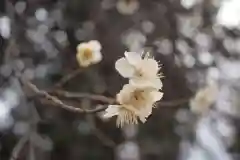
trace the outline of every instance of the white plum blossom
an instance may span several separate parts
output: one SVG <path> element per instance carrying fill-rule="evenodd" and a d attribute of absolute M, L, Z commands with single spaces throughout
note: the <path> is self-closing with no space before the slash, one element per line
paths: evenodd
<path fill-rule="evenodd" d="M 127 84 L 125 85 L 124 85 L 122 90 L 118 93 L 116 99 L 119 104 L 115 105 L 109 105 L 104 116 L 104 117 L 109 118 L 115 116 L 117 116 L 117 126 L 121 127 L 126 124 L 137 124 L 139 119 L 143 124 L 145 122 L 147 117 L 152 113 L 152 109 L 154 106 L 155 102 L 160 100 L 163 96 L 163 93 L 158 91 L 158 90 L 150 88 L 142 88 L 131 84 Z"/>
<path fill-rule="evenodd" d="M 158 73 L 160 69 L 158 62 L 154 59 L 149 56 L 144 56 L 143 58 L 140 54 L 133 52 L 125 52 L 125 57 L 121 58 L 120 59 L 116 61 L 115 66 L 116 70 L 120 73 L 119 74 L 125 78 L 129 78 L 130 79 L 129 83 L 133 85 L 135 85 L 143 87 L 151 87 L 157 89 L 162 89 L 162 82 L 160 78 L 161 74 L 158 74 Z"/>
<path fill-rule="evenodd" d="M 77 47 L 77 52 L 76 57 L 78 62 L 81 67 L 87 67 L 93 64 L 95 64 L 101 61 L 102 60 L 101 45 L 97 40 L 92 40 L 86 43 L 80 43 Z"/>

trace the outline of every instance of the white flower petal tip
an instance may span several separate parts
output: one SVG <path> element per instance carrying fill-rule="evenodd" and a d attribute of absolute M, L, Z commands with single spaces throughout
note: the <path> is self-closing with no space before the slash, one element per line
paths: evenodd
<path fill-rule="evenodd" d="M 157 61 L 152 58 L 149 58 L 149 56 L 146 56 L 142 57 L 142 55 L 138 53 L 134 52 L 126 52 L 124 53 L 125 57 L 121 58 L 120 59 L 116 61 L 115 66 L 116 70 L 120 73 L 119 74 L 125 78 L 129 78 L 131 83 L 134 85 L 138 85 L 141 87 L 151 87 L 157 89 L 162 89 L 162 85 L 163 85 L 161 80 L 162 74 L 158 73 L 160 69 L 160 67 Z"/>
<path fill-rule="evenodd" d="M 119 111 L 119 105 L 109 105 L 107 109 L 105 110 L 105 114 L 102 116 L 105 118 L 110 118 L 114 116 L 118 115 Z"/>
<path fill-rule="evenodd" d="M 87 67 L 93 64 L 99 63 L 102 59 L 101 46 L 100 42 L 99 42 L 95 40 L 92 40 L 86 43 L 80 43 L 77 47 L 77 51 L 76 58 L 78 62 L 81 67 Z"/>
<path fill-rule="evenodd" d="M 116 70 L 120 73 L 119 74 L 125 78 L 129 78 L 133 76 L 134 72 L 134 67 L 130 65 L 126 59 L 125 58 L 121 58 L 117 60 L 115 64 L 115 66 Z"/>

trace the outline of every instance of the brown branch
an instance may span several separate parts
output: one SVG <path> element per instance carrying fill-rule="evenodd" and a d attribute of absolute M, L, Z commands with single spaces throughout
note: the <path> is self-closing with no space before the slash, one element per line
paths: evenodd
<path fill-rule="evenodd" d="M 186 103 L 189 102 L 190 99 L 189 98 L 185 98 L 185 99 L 172 100 L 168 101 L 160 101 L 156 103 L 160 106 L 169 107 L 171 107 L 178 106 Z"/>
<path fill-rule="evenodd" d="M 10 160 L 17 160 L 19 157 L 19 155 L 21 151 L 27 142 L 28 142 L 29 138 L 29 134 L 27 134 L 21 138 L 16 145 L 13 150 L 11 154 Z"/>
<path fill-rule="evenodd" d="M 79 68 L 79 69 L 73 71 L 67 75 L 65 76 L 56 83 L 53 88 L 57 88 L 61 87 L 69 81 L 74 78 L 80 73 L 83 71 L 83 70 Z"/>
<path fill-rule="evenodd" d="M 113 98 L 108 97 L 100 95 L 97 95 L 86 93 L 71 92 L 63 90 L 58 90 L 50 92 L 57 95 L 57 96 L 61 96 L 67 98 L 76 98 L 76 99 L 80 98 L 84 98 L 93 99 L 99 101 L 105 102 L 109 104 L 117 103 L 115 99 Z M 161 101 L 157 102 L 158 105 L 166 107 L 177 106 L 188 102 L 189 100 L 189 98 L 185 98 L 187 99 L 172 100 L 168 101 Z"/>
<path fill-rule="evenodd" d="M 87 114 L 99 112 L 105 110 L 107 107 L 108 106 L 104 106 L 100 107 L 90 110 L 79 108 L 66 104 L 62 101 L 56 97 L 49 94 L 46 91 L 38 89 L 36 85 L 33 84 L 29 81 L 22 78 L 21 80 L 23 84 L 27 85 L 30 89 L 38 95 L 43 97 L 49 100 L 54 104 L 61 107 L 62 108 L 73 112 L 84 113 L 89 113 Z M 93 97 L 89 96 L 88 98 L 95 100 L 95 97 Z M 98 98 L 97 100 L 99 100 Z"/>
<path fill-rule="evenodd" d="M 71 92 L 63 90 L 57 90 L 50 92 L 53 94 L 57 94 L 55 95 L 60 96 L 67 98 L 85 98 L 94 100 L 99 101 L 106 102 L 104 103 L 112 104 L 116 102 L 117 101 L 113 98 L 108 97 L 100 95 L 91 94 L 87 93 Z"/>

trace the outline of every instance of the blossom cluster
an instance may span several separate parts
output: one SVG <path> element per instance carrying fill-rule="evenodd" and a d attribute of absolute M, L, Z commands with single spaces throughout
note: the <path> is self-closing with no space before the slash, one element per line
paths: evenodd
<path fill-rule="evenodd" d="M 152 109 L 155 105 L 156 101 L 158 101 L 163 97 L 163 93 L 159 91 L 162 87 L 161 75 L 158 73 L 160 69 L 158 62 L 148 55 L 144 56 L 134 52 L 124 52 L 125 57 L 118 59 L 115 64 L 116 69 L 122 77 L 129 79 L 129 83 L 124 85 L 121 91 L 116 95 L 116 99 L 118 104 L 113 105 L 109 105 L 104 116 L 108 118 L 115 116 L 117 116 L 117 126 L 121 127 L 127 124 L 137 124 L 139 120 L 143 123 L 145 122 L 147 118 L 151 115 Z"/>
<path fill-rule="evenodd" d="M 163 93 L 158 90 L 161 90 L 163 85 L 161 79 L 161 74 L 159 74 L 160 67 L 157 61 L 152 57 L 147 54 L 142 55 L 138 53 L 134 52 L 125 52 L 124 55 L 126 56 L 117 60 L 115 64 L 115 68 L 122 77 L 129 79 L 129 83 L 124 85 L 122 89 L 116 96 L 116 100 L 117 104 L 109 105 L 104 116 L 106 119 L 117 115 L 117 126 L 121 127 L 127 124 L 137 124 L 139 120 L 144 123 L 151 114 L 156 102 L 163 98 Z M 82 43 L 78 45 L 76 58 L 80 66 L 85 67 L 95 64 L 101 61 L 102 57 L 101 50 L 101 46 L 99 42 L 95 40 L 93 40 L 86 43 Z"/>

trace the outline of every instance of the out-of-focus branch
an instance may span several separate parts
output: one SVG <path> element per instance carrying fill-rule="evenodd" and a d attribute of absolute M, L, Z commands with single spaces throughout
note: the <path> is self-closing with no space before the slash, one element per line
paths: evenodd
<path fill-rule="evenodd" d="M 79 69 L 73 71 L 67 75 L 65 76 L 57 82 L 54 86 L 54 88 L 58 88 L 61 87 L 69 81 L 74 78 L 80 73 L 84 70 L 82 69 L 79 68 Z"/>
<path fill-rule="evenodd" d="M 35 85 L 29 81 L 23 78 L 21 78 L 22 83 L 29 87 L 32 91 L 36 93 L 37 95 L 42 96 L 47 99 L 49 100 L 58 106 L 62 108 L 73 112 L 84 113 L 94 113 L 99 112 L 105 110 L 107 106 L 104 106 L 90 110 L 79 108 L 66 104 L 62 101 L 56 97 L 49 94 L 46 91 L 42 90 L 41 90 Z M 95 97 L 88 96 L 90 97 L 87 97 L 93 100 L 95 100 Z M 97 100 L 99 100 L 98 98 Z"/>
<path fill-rule="evenodd" d="M 157 106 L 158 104 L 161 108 L 161 106 L 166 107 L 172 107 L 181 105 L 186 103 L 189 102 L 190 98 L 186 98 L 184 99 L 173 100 L 165 101 L 161 101 L 157 102 Z"/>
<path fill-rule="evenodd" d="M 11 154 L 11 156 L 9 160 L 17 160 L 19 157 L 19 155 L 21 151 L 29 139 L 29 134 L 27 134 L 23 136 L 16 145 L 13 150 Z"/>
<path fill-rule="evenodd" d="M 63 90 L 58 90 L 50 92 L 58 96 L 68 98 L 77 98 L 75 99 L 82 98 L 87 98 L 96 100 L 104 102 L 111 104 L 115 103 L 116 100 L 113 98 L 107 97 L 100 95 L 96 95 L 87 93 L 71 92 Z M 157 102 L 158 105 L 168 107 L 174 106 L 178 106 L 182 104 L 187 103 L 189 100 L 189 98 L 185 98 L 185 99 L 172 100 L 166 101 L 161 101 Z"/>
<path fill-rule="evenodd" d="M 56 90 L 49 93 L 56 94 L 58 96 L 68 98 L 85 98 L 94 100 L 99 101 L 101 101 L 109 104 L 113 104 L 116 100 L 113 98 L 107 97 L 102 95 L 98 95 L 86 93 L 72 92 L 67 91 L 63 90 Z"/>
<path fill-rule="evenodd" d="M 104 145 L 114 148 L 116 146 L 115 142 L 111 139 L 104 133 L 98 128 L 97 129 L 96 125 L 93 115 L 87 115 L 87 117 L 86 118 L 88 122 L 91 126 L 92 132 Z"/>

